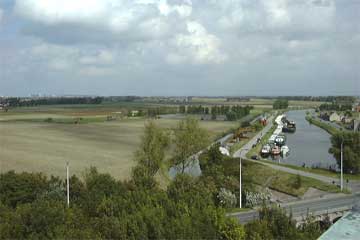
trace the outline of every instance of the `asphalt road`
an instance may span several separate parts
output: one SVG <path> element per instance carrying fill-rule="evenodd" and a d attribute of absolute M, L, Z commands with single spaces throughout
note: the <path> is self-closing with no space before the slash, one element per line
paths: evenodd
<path fill-rule="evenodd" d="M 360 204 L 360 193 L 352 195 L 340 196 L 329 198 L 318 199 L 299 201 L 290 203 L 280 204 L 281 207 L 285 209 L 288 213 L 292 212 L 294 218 L 306 217 L 308 213 L 320 212 L 324 212 L 331 211 L 331 209 L 336 209 L 345 208 L 350 209 L 354 206 Z M 231 214 L 227 215 L 238 219 L 240 223 L 246 223 L 258 218 L 259 216 L 257 210 L 252 210 L 250 211 Z"/>

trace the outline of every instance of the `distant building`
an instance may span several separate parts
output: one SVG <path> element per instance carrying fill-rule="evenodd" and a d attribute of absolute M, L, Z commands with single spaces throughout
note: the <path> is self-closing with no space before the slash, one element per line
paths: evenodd
<path fill-rule="evenodd" d="M 353 120 L 354 119 L 348 116 L 342 116 L 341 121 L 342 123 L 347 124 L 348 124 L 352 123 Z"/>
<path fill-rule="evenodd" d="M 139 112 L 138 110 L 132 110 L 131 113 L 132 118 L 133 117 L 138 116 Z"/>
<path fill-rule="evenodd" d="M 334 122 L 340 122 L 341 121 L 341 117 L 335 112 L 333 112 L 329 117 L 329 121 Z"/>
<path fill-rule="evenodd" d="M 358 101 L 356 102 L 352 105 L 352 111 L 356 112 L 360 112 L 360 104 Z"/>

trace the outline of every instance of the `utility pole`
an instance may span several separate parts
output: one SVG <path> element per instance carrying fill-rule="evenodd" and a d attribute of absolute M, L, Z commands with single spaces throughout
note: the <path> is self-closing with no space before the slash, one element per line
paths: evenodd
<path fill-rule="evenodd" d="M 343 141 L 342 139 L 341 146 L 341 176 L 340 183 L 341 191 L 343 191 Z"/>
<path fill-rule="evenodd" d="M 241 210 L 242 206 L 242 181 L 241 166 L 241 161 L 242 157 L 241 156 L 241 151 L 240 153 L 240 157 L 239 172 L 239 206 Z"/>
<path fill-rule="evenodd" d="M 239 208 L 242 208 L 242 172 L 241 170 L 242 166 L 241 162 L 242 158 L 242 151 L 247 151 L 250 149 L 243 149 L 241 150 L 240 150 L 239 171 Z"/>
<path fill-rule="evenodd" d="M 66 174 L 67 190 L 67 206 L 69 207 L 70 200 L 69 199 L 69 194 L 70 196 L 69 189 L 69 164 L 67 161 L 66 168 Z"/>

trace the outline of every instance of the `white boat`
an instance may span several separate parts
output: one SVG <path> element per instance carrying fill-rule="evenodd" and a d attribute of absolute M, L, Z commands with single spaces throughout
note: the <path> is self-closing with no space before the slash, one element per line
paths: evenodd
<path fill-rule="evenodd" d="M 285 145 L 281 147 L 281 153 L 283 156 L 287 156 L 290 152 L 290 150 L 288 146 Z"/>
<path fill-rule="evenodd" d="M 273 134 L 274 135 L 271 135 L 268 141 L 270 143 L 274 143 L 275 139 L 276 139 L 277 135 Z"/>
<path fill-rule="evenodd" d="M 282 136 L 277 136 L 274 141 L 276 145 L 281 146 L 283 146 L 285 143 L 285 138 L 281 137 Z"/>
<path fill-rule="evenodd" d="M 261 156 L 265 157 L 269 156 L 269 155 L 271 152 L 271 146 L 269 144 L 265 144 L 267 145 L 264 145 L 260 152 Z"/>

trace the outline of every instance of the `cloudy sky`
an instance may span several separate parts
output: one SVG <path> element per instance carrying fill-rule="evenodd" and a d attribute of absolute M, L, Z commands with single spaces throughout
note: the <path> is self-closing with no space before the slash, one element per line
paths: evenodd
<path fill-rule="evenodd" d="M 360 95 L 360 0 L 134 0 L 0 0 L 0 95 L 17 95 L 26 96 L 33 93 L 62 94 L 135 95 Z"/>

